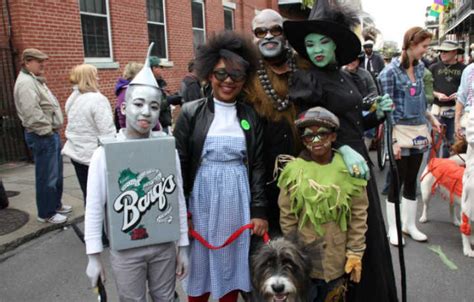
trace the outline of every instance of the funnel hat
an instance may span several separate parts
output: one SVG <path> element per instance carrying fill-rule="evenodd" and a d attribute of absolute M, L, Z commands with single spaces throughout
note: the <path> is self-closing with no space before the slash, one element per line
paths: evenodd
<path fill-rule="evenodd" d="M 355 33 L 351 30 L 359 21 L 357 13 L 354 9 L 348 7 L 344 7 L 335 0 L 319 0 L 314 4 L 307 21 L 284 21 L 284 32 L 291 46 L 302 56 L 309 59 L 306 51 L 305 42 L 305 38 L 308 34 L 315 33 L 324 35 L 329 37 L 336 43 L 336 50 L 335 52 L 338 65 L 345 65 L 356 59 L 361 50 L 361 42 Z"/>
<path fill-rule="evenodd" d="M 153 41 L 149 46 L 146 59 L 143 67 L 135 77 L 130 83 L 129 85 L 143 85 L 147 86 L 154 87 L 159 90 L 160 90 L 160 88 L 157 83 L 152 71 L 150 67 L 150 54 L 152 49 L 154 45 Z"/>

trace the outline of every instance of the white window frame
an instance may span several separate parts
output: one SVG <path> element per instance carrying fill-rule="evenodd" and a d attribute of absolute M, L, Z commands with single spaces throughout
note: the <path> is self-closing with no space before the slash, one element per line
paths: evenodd
<path fill-rule="evenodd" d="M 206 22 L 205 5 L 205 1 L 203 0 L 191 0 L 191 3 L 198 3 L 202 4 L 202 12 L 203 22 L 203 26 L 202 30 L 201 28 L 192 27 L 193 33 L 194 36 L 194 30 L 201 31 L 204 33 L 204 39 L 203 43 L 205 43 L 207 41 L 206 30 Z M 191 8 L 192 10 L 192 7 Z M 194 45 L 193 46 L 194 48 Z"/>
<path fill-rule="evenodd" d="M 236 3 L 228 1 L 229 0 L 222 0 L 222 4 L 225 8 L 229 8 L 230 9 L 236 10 Z"/>
<path fill-rule="evenodd" d="M 83 12 L 80 9 L 80 5 L 79 0 L 78 1 L 80 15 L 86 15 L 93 16 L 106 17 L 107 19 L 107 26 L 109 50 L 110 55 L 106 58 L 94 57 L 85 57 L 85 53 L 84 54 L 84 62 L 92 64 L 93 63 L 112 63 L 113 61 L 113 50 L 112 43 L 111 26 L 110 17 L 109 0 L 105 0 L 106 8 L 106 14 L 99 14 L 95 13 Z M 81 25 L 81 33 L 83 36 L 82 29 L 82 22 Z M 85 52 L 85 48 L 84 51 Z"/>
<path fill-rule="evenodd" d="M 235 30 L 235 9 L 234 9 L 227 7 L 224 4 L 224 18 L 225 16 L 225 12 L 228 11 L 231 13 L 232 25 L 232 29 L 230 30 Z M 224 28 L 225 26 L 225 17 L 224 19 Z"/>
<path fill-rule="evenodd" d="M 167 56 L 159 59 L 163 59 L 164 61 L 168 61 L 169 55 L 168 43 L 167 26 L 166 6 L 166 0 L 160 0 L 162 1 L 163 13 L 163 23 L 154 21 L 151 21 L 147 20 L 147 24 L 163 25 L 164 26 L 164 30 L 165 50 L 165 56 Z M 148 10 L 148 6 L 146 9 Z"/>

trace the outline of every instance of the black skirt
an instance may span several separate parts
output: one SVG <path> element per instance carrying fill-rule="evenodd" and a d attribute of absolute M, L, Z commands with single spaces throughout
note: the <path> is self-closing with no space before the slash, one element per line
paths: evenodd
<path fill-rule="evenodd" d="M 393 302 L 398 301 L 391 255 L 383 218 L 381 208 L 377 185 L 374 176 L 369 181 L 367 187 L 367 191 L 369 203 L 367 223 L 368 227 L 366 235 L 366 248 L 362 262 L 362 277 L 360 284 L 352 284 L 349 288 L 347 299 L 348 302 Z M 371 168 L 370 174 L 374 175 Z"/>

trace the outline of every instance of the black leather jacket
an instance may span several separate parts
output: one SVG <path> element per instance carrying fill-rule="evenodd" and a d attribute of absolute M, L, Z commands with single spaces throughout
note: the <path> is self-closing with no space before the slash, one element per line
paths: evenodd
<path fill-rule="evenodd" d="M 190 196 L 193 186 L 196 174 L 201 163 L 201 155 L 206 137 L 214 117 L 214 105 L 213 96 L 186 103 L 182 107 L 173 132 L 176 139 L 176 146 L 180 158 L 184 191 L 186 198 Z M 265 170 L 263 156 L 264 130 L 260 119 L 257 114 L 251 106 L 241 101 L 237 101 L 236 108 L 239 121 L 246 120 L 250 125 L 247 130 L 243 128 L 246 140 L 247 156 L 245 163 L 248 170 L 249 182 L 251 194 L 251 218 L 266 218 L 266 214 L 267 200 L 265 194 Z"/>

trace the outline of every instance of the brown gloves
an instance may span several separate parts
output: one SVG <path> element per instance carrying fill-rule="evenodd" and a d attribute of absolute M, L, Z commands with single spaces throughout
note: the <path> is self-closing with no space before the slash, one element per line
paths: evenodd
<path fill-rule="evenodd" d="M 354 255 L 349 255 L 348 254 L 347 259 L 345 266 L 345 272 L 350 275 L 350 279 L 352 282 L 359 283 L 361 278 L 362 265 L 361 258 L 360 256 Z"/>

